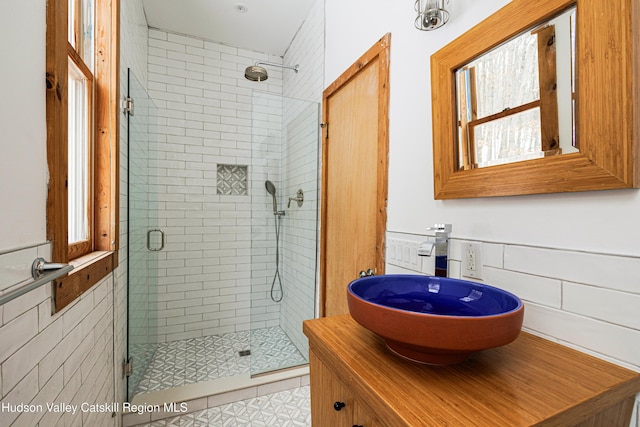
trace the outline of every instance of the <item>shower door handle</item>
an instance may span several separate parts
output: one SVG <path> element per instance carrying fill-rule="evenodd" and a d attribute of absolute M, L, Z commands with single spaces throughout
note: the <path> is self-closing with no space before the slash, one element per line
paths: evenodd
<path fill-rule="evenodd" d="M 161 229 L 150 229 L 147 233 L 147 249 L 150 251 L 160 251 L 164 248 L 165 244 L 165 234 L 163 230 Z M 155 232 L 160 233 L 161 238 L 160 241 L 160 247 L 158 248 L 152 248 L 151 245 L 151 234 Z"/>

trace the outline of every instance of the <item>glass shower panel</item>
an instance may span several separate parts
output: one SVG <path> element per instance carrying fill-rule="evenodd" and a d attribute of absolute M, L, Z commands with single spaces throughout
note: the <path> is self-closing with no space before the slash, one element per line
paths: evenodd
<path fill-rule="evenodd" d="M 302 321 L 315 317 L 318 220 L 319 104 L 254 91 L 252 106 L 252 161 L 250 169 L 251 221 L 251 370 L 253 375 L 301 365 L 308 363 L 308 343 L 302 332 Z M 301 207 L 294 199 L 300 190 L 305 194 Z"/>
<path fill-rule="evenodd" d="M 127 391 L 129 401 L 137 393 L 142 377 L 153 357 L 157 342 L 157 321 L 156 317 L 157 295 L 157 277 L 158 249 L 162 244 L 160 231 L 157 226 L 158 221 L 157 198 L 151 172 L 155 167 L 153 158 L 150 154 L 153 139 L 157 134 L 157 111 L 155 105 L 130 69 L 128 69 L 128 96 L 134 103 L 133 114 L 127 114 L 127 159 L 128 195 L 127 200 L 128 218 L 127 229 L 129 238 L 127 247 L 128 259 L 128 322 L 127 343 L 128 359 L 133 362 L 133 372 L 127 379 Z"/>

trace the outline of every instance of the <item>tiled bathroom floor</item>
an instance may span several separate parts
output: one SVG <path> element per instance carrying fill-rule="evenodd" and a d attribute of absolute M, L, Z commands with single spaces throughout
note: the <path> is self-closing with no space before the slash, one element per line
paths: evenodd
<path fill-rule="evenodd" d="M 283 391 L 263 396 L 227 404 L 216 407 L 142 425 L 140 427 L 245 427 L 307 427 L 311 427 L 310 400 L 310 390 L 309 385 L 297 388 Z"/>
<path fill-rule="evenodd" d="M 136 394 L 155 391 L 205 381 L 247 373 L 256 374 L 307 363 L 307 359 L 301 354 L 282 329 L 277 326 L 250 331 L 244 331 L 163 343 L 158 344 L 152 360 L 136 390 Z M 239 351 L 250 350 L 251 356 L 240 356 Z"/>

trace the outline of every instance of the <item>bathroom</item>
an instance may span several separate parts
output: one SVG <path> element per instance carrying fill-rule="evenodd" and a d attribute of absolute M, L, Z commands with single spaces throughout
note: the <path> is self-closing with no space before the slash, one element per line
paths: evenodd
<path fill-rule="evenodd" d="M 434 201 L 429 59 L 433 53 L 509 2 L 505 1 L 450 0 L 451 22 L 435 32 L 419 32 L 413 27 L 414 13 L 412 2 L 400 5 L 396 2 L 318 0 L 284 58 L 272 58 L 284 64 L 300 64 L 300 73 L 282 70 L 283 96 L 320 103 L 322 91 L 384 34 L 391 33 L 387 239 L 401 245 L 423 241 L 433 223 L 452 222 L 452 271 L 460 272 L 463 242 L 479 243 L 482 250 L 483 282 L 510 289 L 526 302 L 525 330 L 640 372 L 640 320 L 636 308 L 640 303 L 640 226 L 636 220 L 640 207 L 638 190 L 623 190 Z M 0 308 L 2 321 L 0 330 L 1 400 L 38 401 L 124 401 L 126 391 L 120 369 L 126 353 L 126 262 L 122 253 L 119 267 L 73 305 L 52 318 L 48 292 L 43 288 Z M 4 155 L 0 161 L 0 194 L 4 200 L 0 230 L 0 263 L 4 270 L 23 261 L 22 249 L 36 247 L 46 242 L 46 175 L 44 75 L 45 2 L 32 0 L 13 3 L 0 19 L 3 34 L 0 52 L 5 61 L 11 59 L 16 66 L 1 69 L 4 99 L 0 104 L 0 125 Z M 143 83 L 149 72 L 150 40 L 154 33 L 148 29 L 140 1 L 121 1 L 121 71 L 131 67 Z M 54 425 L 61 414 L 31 414 L 0 418 L 0 425 L 34 425 L 41 415 L 40 425 Z M 97 413 L 81 417 L 65 414 L 67 425 L 119 425 L 109 414 Z M 409 265 L 388 258 L 386 272 L 415 271 L 421 267 Z M 92 374 L 70 368 L 91 358 L 97 365 Z M 3 273 L 3 289 L 19 283 Z M 72 355 L 64 356 L 61 347 L 73 347 Z"/>

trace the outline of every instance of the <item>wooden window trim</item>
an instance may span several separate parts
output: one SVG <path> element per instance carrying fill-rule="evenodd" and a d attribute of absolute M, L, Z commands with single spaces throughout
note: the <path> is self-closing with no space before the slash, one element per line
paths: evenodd
<path fill-rule="evenodd" d="M 69 304 L 116 268 L 118 264 L 119 204 L 119 6 L 119 0 L 100 0 L 96 2 L 95 8 L 98 19 L 95 26 L 96 45 L 95 49 L 96 55 L 94 74 L 95 83 L 94 90 L 95 113 L 93 117 L 94 135 L 94 181 L 93 188 L 94 210 L 93 252 L 77 259 L 70 259 L 67 230 L 68 200 L 66 180 L 68 173 L 67 160 L 68 138 L 67 121 L 68 111 L 67 73 L 68 61 L 68 0 L 47 0 L 46 69 L 47 160 L 49 171 L 49 182 L 47 200 L 47 238 L 52 244 L 52 262 L 73 263 L 77 269 L 54 283 L 54 311 L 58 311 Z"/>

